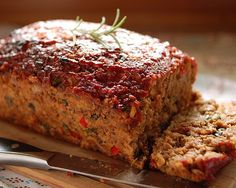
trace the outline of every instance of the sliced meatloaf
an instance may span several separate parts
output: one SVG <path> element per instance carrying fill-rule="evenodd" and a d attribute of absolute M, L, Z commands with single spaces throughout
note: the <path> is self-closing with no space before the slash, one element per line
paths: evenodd
<path fill-rule="evenodd" d="M 123 49 L 119 49 L 112 37 L 104 36 L 103 41 L 109 44 L 109 49 L 93 40 L 87 35 L 78 31 L 76 35 L 76 41 L 73 40 L 74 36 L 71 31 L 76 25 L 76 21 L 64 20 L 53 20 L 55 21 L 37 22 L 14 31 L 7 37 L 0 41 L 0 118 L 26 126 L 42 134 L 50 135 L 80 145 L 80 147 L 98 150 L 110 156 L 115 156 L 125 159 L 141 169 L 148 153 L 148 138 L 158 133 L 161 124 L 165 123 L 171 116 L 189 104 L 191 96 L 192 88 L 196 73 L 196 65 L 195 60 L 176 48 L 171 46 L 166 42 L 161 42 L 157 39 L 123 29 L 119 29 L 114 33 Z M 98 24 L 84 22 L 79 26 L 84 30 L 97 28 Z M 105 30 L 110 26 L 104 26 Z"/>
<path fill-rule="evenodd" d="M 214 101 L 204 101 L 202 99 L 195 101 L 194 105 L 174 117 L 170 125 L 160 138 L 157 138 L 151 157 L 151 168 L 158 169 L 170 175 L 179 177 L 197 182 L 205 180 L 209 180 L 213 178 L 215 173 L 231 161 L 236 155 L 236 103 L 234 102 L 230 103 L 218 104 Z"/>

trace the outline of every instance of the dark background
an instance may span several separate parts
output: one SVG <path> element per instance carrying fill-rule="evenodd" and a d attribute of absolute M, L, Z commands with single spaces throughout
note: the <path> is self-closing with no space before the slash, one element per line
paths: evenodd
<path fill-rule="evenodd" d="M 120 8 L 123 15 L 127 15 L 128 17 L 125 27 L 134 30 L 142 32 L 157 32 L 161 31 L 176 32 L 207 32 L 212 31 L 217 32 L 219 31 L 236 32 L 236 0 L 1 0 L 0 5 L 1 9 L 0 14 L 0 22 L 6 24 L 10 23 L 18 25 L 24 25 L 39 20 L 43 20 L 59 18 L 65 18 L 74 19 L 77 15 L 81 16 L 85 20 L 98 22 L 102 16 L 106 16 L 111 24 L 111 20 L 114 16 L 116 8 Z"/>

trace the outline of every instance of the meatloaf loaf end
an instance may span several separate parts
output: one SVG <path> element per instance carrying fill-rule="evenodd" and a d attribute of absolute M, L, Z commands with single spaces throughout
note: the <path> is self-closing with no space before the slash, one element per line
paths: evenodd
<path fill-rule="evenodd" d="M 190 109 L 186 110 L 175 116 L 171 122 L 171 124 L 160 138 L 157 138 L 151 157 L 151 168 L 158 169 L 170 175 L 179 177 L 197 182 L 205 180 L 209 180 L 213 178 L 216 172 L 229 163 L 232 159 L 236 157 L 236 102 L 219 104 L 214 101 L 204 101 L 199 98 Z"/>
<path fill-rule="evenodd" d="M 143 166 L 148 150 L 148 137 L 157 133 L 161 124 L 167 122 L 170 117 L 181 109 L 189 105 L 192 89 L 192 85 L 195 79 L 196 71 L 196 65 L 195 60 L 176 48 L 171 46 L 166 42 L 161 42 L 157 39 L 123 29 L 118 29 L 115 34 L 123 49 L 117 48 L 117 44 L 107 35 L 103 39 L 110 48 L 106 48 L 92 39 L 88 35 L 78 32 L 74 41 L 74 36 L 71 31 L 77 23 L 71 20 L 53 20 L 55 21 L 37 22 L 14 31 L 7 37 L 0 40 L 0 118 L 26 126 L 42 134 L 47 134 L 80 145 L 80 147 L 98 150 L 108 155 L 122 158 L 139 168 Z M 83 29 L 92 29 L 97 28 L 98 24 L 84 22 L 79 26 Z M 110 26 L 104 26 L 105 30 Z"/>

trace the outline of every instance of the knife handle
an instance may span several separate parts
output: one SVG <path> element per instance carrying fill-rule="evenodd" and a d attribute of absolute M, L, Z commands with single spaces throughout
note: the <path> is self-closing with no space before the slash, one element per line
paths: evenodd
<path fill-rule="evenodd" d="M 45 157 L 35 157 L 35 156 L 22 153 L 10 152 L 0 152 L 0 164 L 16 166 L 21 166 L 31 168 L 43 169 L 48 170 L 50 169 L 50 166 L 49 166 Z"/>

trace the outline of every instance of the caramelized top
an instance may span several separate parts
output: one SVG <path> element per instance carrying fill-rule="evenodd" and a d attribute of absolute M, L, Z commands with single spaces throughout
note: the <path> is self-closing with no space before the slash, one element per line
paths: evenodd
<path fill-rule="evenodd" d="M 20 77 L 25 78 L 31 76 L 36 77 L 43 83 L 51 84 L 53 87 L 77 94 L 84 92 L 103 100 L 107 98 L 111 100 L 115 108 L 124 110 L 133 104 L 138 104 L 142 97 L 147 97 L 150 93 L 150 89 L 157 79 L 174 70 L 188 62 L 194 63 L 196 62 L 174 47 L 169 46 L 168 42 L 161 43 L 158 39 L 143 35 L 123 29 L 119 29 L 115 34 L 123 49 L 118 49 L 116 44 L 113 39 L 108 36 L 104 36 L 103 40 L 112 48 L 106 49 L 100 44 L 94 41 L 87 35 L 78 33 L 76 43 L 74 43 L 71 30 L 76 26 L 76 22 L 69 20 L 53 20 L 55 21 L 37 22 L 14 31 L 11 35 L 0 41 L 0 74 L 11 72 Z M 87 29 L 97 28 L 97 24 L 85 22 L 81 24 L 80 28 Z"/>

